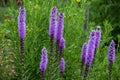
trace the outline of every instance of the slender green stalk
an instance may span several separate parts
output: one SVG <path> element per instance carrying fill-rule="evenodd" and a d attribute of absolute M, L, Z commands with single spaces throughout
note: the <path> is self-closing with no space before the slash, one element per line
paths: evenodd
<path fill-rule="evenodd" d="M 24 39 L 21 38 L 20 41 L 20 60 L 21 66 L 21 70 L 22 80 L 24 77 Z"/>
<path fill-rule="evenodd" d="M 53 39 L 54 41 L 54 35 L 51 36 L 50 37 L 50 52 L 49 61 L 49 65 L 48 72 L 49 70 L 48 75 L 49 77 L 48 78 L 50 79 L 52 75 L 51 72 L 52 74 L 52 68 L 53 70 L 52 63 L 53 59 L 52 61 L 53 54 L 53 50 L 54 46 L 53 48 L 54 43 Z"/>
<path fill-rule="evenodd" d="M 87 78 L 88 73 L 89 69 L 89 66 L 87 64 L 85 70 L 83 80 L 86 80 Z"/>
<path fill-rule="evenodd" d="M 41 80 L 45 80 L 44 77 L 44 71 L 39 71 L 41 72 L 41 76 L 40 74 L 41 77 Z"/>
<path fill-rule="evenodd" d="M 84 68 L 85 61 L 83 60 L 81 64 L 81 69 L 80 74 L 82 80 L 82 76 Z"/>
<path fill-rule="evenodd" d="M 112 67 L 113 63 L 111 62 L 109 62 L 109 76 L 108 80 L 112 80 Z"/>

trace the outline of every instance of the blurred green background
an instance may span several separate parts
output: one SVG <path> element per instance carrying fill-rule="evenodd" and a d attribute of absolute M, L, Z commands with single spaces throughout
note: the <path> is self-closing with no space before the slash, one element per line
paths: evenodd
<path fill-rule="evenodd" d="M 7 0 L 6 4 L 4 0 L 0 0 L 0 80 L 21 80 L 20 77 L 20 71 L 19 56 L 20 58 L 19 43 L 20 45 L 18 34 L 17 19 L 19 11 L 18 10 L 19 6 L 17 1 L 21 1 L 26 9 L 26 25 L 27 31 L 25 41 L 25 70 L 24 77 L 25 75 L 25 80 L 40 80 L 39 64 L 41 55 L 41 51 L 43 47 L 47 48 L 49 54 L 49 22 L 50 12 L 52 8 L 52 7 L 56 6 L 58 9 L 58 13 L 62 12 L 65 14 L 64 25 L 64 35 L 63 35 L 66 41 L 66 47 L 64 50 L 63 56 L 66 62 L 66 67 L 65 72 L 63 76 L 63 79 L 59 78 L 56 73 L 53 73 L 53 79 L 51 80 L 80 80 L 80 73 L 81 57 L 80 59 L 81 53 L 81 49 L 84 42 L 87 42 L 91 30 L 96 29 L 96 26 L 99 25 L 101 26 L 101 31 L 102 35 L 99 47 L 97 50 L 97 53 L 95 61 L 94 68 L 89 71 L 89 73 L 88 80 L 108 80 L 108 59 L 107 61 L 108 48 L 109 44 L 112 39 L 115 40 L 116 46 L 116 56 L 115 61 L 113 65 L 113 71 L 112 80 L 120 80 L 120 48 L 120 15 L 120 4 L 119 6 L 120 2 L 119 0 L 109 0 L 111 1 L 105 0 L 79 0 L 66 0 L 43 0 L 45 1 L 39 0 Z M 87 15 L 88 19 L 87 18 L 88 24 L 88 26 L 86 23 L 86 19 L 85 15 L 86 13 L 86 9 L 90 10 L 89 11 L 89 15 Z M 89 27 L 85 30 L 84 25 L 86 25 Z M 46 79 L 44 80 L 47 80 L 47 70 L 45 74 Z"/>

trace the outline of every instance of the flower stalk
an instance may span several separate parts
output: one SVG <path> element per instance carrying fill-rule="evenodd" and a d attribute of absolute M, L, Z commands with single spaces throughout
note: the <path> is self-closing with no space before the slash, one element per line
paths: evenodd
<path fill-rule="evenodd" d="M 109 80 L 112 80 L 112 67 L 115 60 L 115 42 L 112 40 L 109 46 L 108 55 L 109 68 Z"/>
<path fill-rule="evenodd" d="M 46 71 L 48 60 L 47 52 L 46 48 L 43 48 L 42 51 L 41 59 L 40 64 L 40 68 L 41 76 L 41 80 L 44 80 L 44 72 Z"/>
<path fill-rule="evenodd" d="M 85 56 L 86 68 L 85 69 L 84 76 L 83 80 L 86 80 L 89 68 L 93 61 L 95 48 L 95 30 L 93 30 L 90 34 L 90 35 L 87 47 L 86 58 Z"/>
<path fill-rule="evenodd" d="M 23 79 L 24 69 L 24 40 L 26 36 L 26 22 L 25 24 L 26 18 L 26 11 L 24 7 L 20 7 L 19 9 L 18 22 L 18 31 L 20 39 L 20 58 L 21 62 L 20 60 L 21 66 L 21 71 L 22 77 Z"/>
<path fill-rule="evenodd" d="M 58 56 L 60 52 L 60 46 L 59 48 L 60 40 L 62 38 L 63 34 L 64 22 L 64 15 L 65 14 L 61 13 L 58 15 L 58 20 L 56 34 L 56 56 Z"/>
<path fill-rule="evenodd" d="M 81 72 L 80 73 L 82 79 L 83 66 L 84 68 L 86 54 L 87 48 L 87 43 L 84 43 L 82 47 L 82 52 L 81 57 L 82 61 L 81 66 Z"/>
<path fill-rule="evenodd" d="M 97 25 L 97 30 L 95 30 L 95 50 L 93 63 L 94 64 L 96 54 L 98 46 L 99 46 L 101 37 L 101 33 Z"/>
<path fill-rule="evenodd" d="M 50 77 L 49 76 L 49 80 L 52 75 L 51 72 L 52 74 L 52 60 L 53 54 L 54 42 L 54 38 L 56 38 L 56 34 L 55 33 L 57 25 L 57 20 L 56 22 L 57 16 L 57 11 L 58 11 L 56 7 L 53 7 L 50 14 L 50 21 L 49 28 L 50 42 L 50 50 L 49 63 L 49 67 L 48 71 L 49 70 L 48 74 Z"/>
<path fill-rule="evenodd" d="M 63 74 L 65 70 L 65 63 L 64 58 L 61 58 L 60 61 L 60 72 L 61 78 L 63 78 Z"/>
<path fill-rule="evenodd" d="M 59 61 L 61 59 L 63 52 L 64 47 L 65 49 L 65 39 L 62 37 L 60 40 L 60 45 L 59 43 L 60 50 L 59 57 Z"/>

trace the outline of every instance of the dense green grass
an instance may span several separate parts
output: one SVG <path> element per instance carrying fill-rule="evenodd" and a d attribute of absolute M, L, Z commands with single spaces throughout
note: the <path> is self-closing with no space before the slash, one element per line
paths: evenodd
<path fill-rule="evenodd" d="M 24 5 L 26 9 L 27 15 L 26 24 L 27 30 L 27 34 L 25 40 L 25 80 L 40 80 L 39 64 L 41 55 L 41 51 L 43 47 L 46 47 L 48 51 L 48 55 L 49 53 L 49 32 L 48 34 L 49 26 L 49 17 L 51 9 L 51 8 L 55 6 L 58 7 L 59 12 L 64 12 L 65 16 L 64 31 L 64 35 L 63 35 L 66 41 L 66 49 L 65 47 L 63 56 L 66 62 L 66 67 L 64 75 L 64 80 L 80 80 L 80 68 L 81 60 L 80 58 L 82 45 L 84 42 L 84 34 L 88 34 L 87 35 L 87 42 L 89 35 L 89 33 L 91 30 L 96 28 L 96 26 L 94 22 L 89 22 L 89 25 L 87 33 L 83 31 L 84 22 L 85 6 L 86 5 L 84 0 L 82 0 L 81 5 L 81 7 L 78 7 L 78 3 L 74 0 L 58 3 L 57 0 L 48 0 L 44 1 L 34 0 L 24 0 Z M 18 7 L 15 5 L 9 5 L 11 6 L 4 8 L 6 9 L 0 8 L 0 13 L 5 16 L 2 16 L 2 20 L 0 20 L 0 54 L 2 54 L 2 60 L 1 60 L 3 65 L 0 67 L 0 71 L 3 73 L 0 72 L 0 80 L 13 80 L 13 78 L 14 74 L 10 75 L 8 75 L 9 71 L 5 66 L 9 64 L 11 66 L 15 66 L 15 79 L 20 80 L 20 66 L 19 59 L 20 55 L 19 46 L 20 42 L 19 41 L 17 25 Z M 97 53 L 94 66 L 89 72 L 88 80 L 107 80 L 108 78 L 108 62 L 107 57 L 108 45 L 105 45 L 105 43 L 110 41 L 113 37 L 110 37 L 110 32 L 112 29 L 111 24 L 110 26 L 109 22 L 105 21 L 103 26 L 101 28 L 102 36 L 99 48 L 97 49 Z M 119 80 L 120 78 L 120 73 L 119 69 L 120 63 L 119 65 L 120 58 L 119 53 L 117 48 L 116 51 L 116 57 L 115 62 L 113 66 L 113 71 L 112 80 Z M 53 80 L 60 80 L 59 78 L 53 77 Z M 10 58 L 14 60 L 14 63 L 10 62 Z M 12 19 L 8 19 L 7 16 L 12 16 Z M 5 58 L 7 56 L 9 57 L 7 62 Z M 10 52 L 14 54 L 14 56 L 9 54 Z M 47 71 L 44 76 L 47 77 Z M 52 75 L 56 77 L 56 74 Z M 119 38 L 119 43 L 120 41 L 120 36 Z M 5 12 L 4 13 L 4 14 L 1 13 Z"/>

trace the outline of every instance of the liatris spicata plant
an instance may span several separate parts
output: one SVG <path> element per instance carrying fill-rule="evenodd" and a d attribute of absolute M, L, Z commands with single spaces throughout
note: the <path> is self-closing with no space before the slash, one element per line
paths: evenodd
<path fill-rule="evenodd" d="M 82 77 L 82 73 L 85 62 L 86 55 L 87 47 L 87 43 L 84 43 L 82 47 L 82 52 L 81 57 L 82 61 L 81 66 L 81 74 L 80 74 Z"/>
<path fill-rule="evenodd" d="M 21 69 L 22 73 L 21 74 L 25 73 L 24 72 L 24 41 L 26 34 L 26 22 L 25 24 L 26 16 L 26 11 L 24 7 L 20 7 L 19 9 L 18 22 L 18 29 L 20 40 L 20 57 L 21 63 L 20 61 L 21 65 Z"/>
<path fill-rule="evenodd" d="M 90 34 L 89 40 L 87 46 L 86 59 L 85 57 L 86 66 L 84 74 L 84 76 L 83 80 L 86 80 L 89 68 L 92 62 L 94 57 L 95 45 L 95 30 L 93 30 Z"/>
<path fill-rule="evenodd" d="M 60 72 L 62 78 L 63 76 L 63 74 L 65 70 L 65 63 L 64 58 L 61 58 L 60 61 Z"/>
<path fill-rule="evenodd" d="M 64 14 L 62 13 L 61 12 L 58 16 L 57 31 L 56 32 L 56 55 L 60 54 L 59 53 L 59 48 L 60 50 L 59 46 L 61 37 L 62 39 L 63 34 L 64 22 Z"/>
<path fill-rule="evenodd" d="M 48 67 L 49 71 L 48 69 L 49 73 L 48 71 L 49 79 L 51 79 L 49 78 L 53 75 L 51 75 L 52 71 L 52 60 L 53 54 L 53 50 L 54 46 L 53 48 L 54 39 L 56 35 L 55 32 L 57 25 L 57 20 L 56 22 L 57 17 L 57 13 L 58 9 L 55 7 L 53 7 L 50 14 L 50 21 L 49 28 L 50 42 L 50 50 L 49 63 L 49 69 Z"/>
<path fill-rule="evenodd" d="M 47 52 L 46 48 L 43 48 L 42 51 L 41 59 L 40 64 L 40 68 L 41 76 L 41 80 L 44 80 L 44 73 L 47 67 L 48 59 Z"/>
<path fill-rule="evenodd" d="M 60 40 L 59 46 L 60 48 L 59 59 L 61 58 L 63 53 L 63 49 L 65 48 L 65 39 L 62 37 Z"/>
<path fill-rule="evenodd" d="M 100 30 L 96 29 L 98 30 L 95 30 L 95 39 L 96 37 L 95 42 L 95 51 L 93 63 L 94 64 L 96 54 L 98 46 L 99 46 L 101 37 L 101 33 Z"/>
<path fill-rule="evenodd" d="M 95 33 L 96 38 L 95 43 L 95 48 L 97 48 L 99 46 L 101 37 L 101 32 L 98 30 L 96 30 Z"/>
<path fill-rule="evenodd" d="M 112 73 L 112 69 L 113 63 L 115 59 L 115 42 L 112 40 L 109 46 L 108 55 L 109 67 L 109 80 L 111 80 Z"/>
<path fill-rule="evenodd" d="M 55 29 L 57 25 L 56 18 L 57 20 L 57 16 L 55 15 L 57 15 L 57 11 L 58 11 L 56 7 L 52 8 L 52 10 L 50 16 L 50 23 L 49 28 L 50 42 L 50 55 L 52 55 L 53 51 L 53 42 L 55 35 Z"/>

